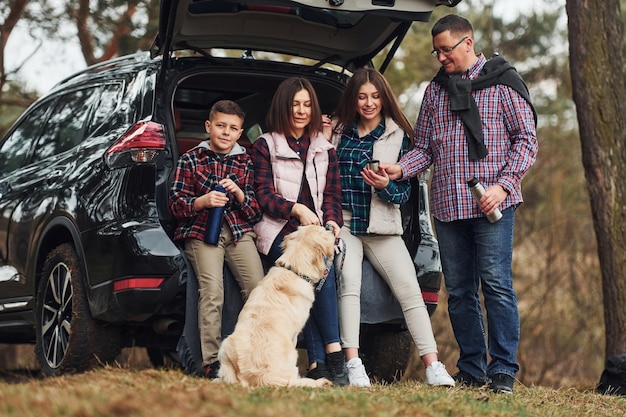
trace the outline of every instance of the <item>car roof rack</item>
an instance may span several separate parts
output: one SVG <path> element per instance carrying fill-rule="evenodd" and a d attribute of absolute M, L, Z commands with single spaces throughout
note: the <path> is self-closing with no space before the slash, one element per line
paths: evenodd
<path fill-rule="evenodd" d="M 82 75 L 96 73 L 109 68 L 120 65 L 130 63 L 137 63 L 149 60 L 147 52 L 138 52 L 133 54 L 132 54 L 110 59 L 87 67 L 63 79 L 54 85 L 55 88 L 64 84 Z"/>

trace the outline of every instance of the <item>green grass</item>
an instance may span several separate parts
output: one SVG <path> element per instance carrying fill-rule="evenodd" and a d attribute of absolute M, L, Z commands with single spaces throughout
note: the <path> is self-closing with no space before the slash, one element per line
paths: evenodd
<path fill-rule="evenodd" d="M 41 416 L 116 417 L 134 416 L 149 417 L 179 416 L 296 417 L 411 416 L 415 417 L 430 416 L 462 417 L 477 416 L 574 416 L 613 417 L 625 415 L 626 397 L 607 396 L 570 389 L 554 389 L 539 387 L 526 387 L 518 383 L 513 395 L 495 394 L 483 389 L 471 389 L 430 387 L 414 380 L 390 385 L 373 384 L 370 388 L 337 387 L 321 389 L 289 388 L 268 388 L 246 389 L 188 376 L 177 370 L 131 370 L 108 367 L 82 374 L 51 378 L 43 378 L 17 372 L 0 374 L 0 416 L 15 417 Z"/>

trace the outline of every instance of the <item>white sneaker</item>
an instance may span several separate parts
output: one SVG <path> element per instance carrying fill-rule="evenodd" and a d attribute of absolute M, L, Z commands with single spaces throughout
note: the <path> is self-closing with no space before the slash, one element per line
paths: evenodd
<path fill-rule="evenodd" d="M 437 386 L 446 386 L 453 387 L 456 385 L 454 380 L 445 369 L 445 365 L 438 361 L 434 361 L 426 370 L 426 375 L 425 382 L 430 385 Z"/>
<path fill-rule="evenodd" d="M 348 373 L 349 384 L 352 386 L 367 387 L 371 385 L 364 366 L 360 358 L 355 357 L 346 362 L 346 366 Z"/>

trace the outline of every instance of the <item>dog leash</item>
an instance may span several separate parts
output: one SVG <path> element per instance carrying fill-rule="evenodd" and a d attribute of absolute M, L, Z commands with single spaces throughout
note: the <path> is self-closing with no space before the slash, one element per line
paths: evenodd
<path fill-rule="evenodd" d="M 344 241 L 339 236 L 335 240 L 334 254 L 335 253 L 333 261 L 334 262 L 335 278 L 336 287 L 338 295 L 340 293 L 342 274 L 342 269 L 345 261 L 346 245 Z M 334 230 L 331 224 L 326 224 L 325 228 L 330 231 Z"/>
<path fill-rule="evenodd" d="M 335 276 L 337 292 L 339 295 L 340 293 L 342 277 L 342 269 L 345 261 L 346 245 L 342 238 L 336 238 L 335 243 L 335 253 L 334 260 Z"/>

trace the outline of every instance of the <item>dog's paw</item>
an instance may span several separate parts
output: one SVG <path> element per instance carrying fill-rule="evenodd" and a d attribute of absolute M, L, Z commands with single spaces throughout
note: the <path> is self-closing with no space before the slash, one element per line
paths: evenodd
<path fill-rule="evenodd" d="M 328 387 L 333 386 L 333 383 L 329 380 L 326 378 L 319 378 L 321 379 L 314 380 L 316 384 L 315 386 L 318 387 Z"/>
<path fill-rule="evenodd" d="M 298 377 L 297 379 L 291 381 L 288 385 L 291 386 L 314 387 L 316 388 L 332 386 L 333 384 L 331 381 L 325 378 L 316 379 L 306 378 L 302 378 Z"/>

